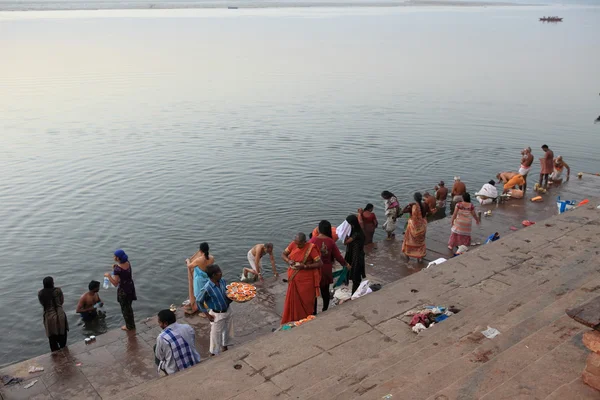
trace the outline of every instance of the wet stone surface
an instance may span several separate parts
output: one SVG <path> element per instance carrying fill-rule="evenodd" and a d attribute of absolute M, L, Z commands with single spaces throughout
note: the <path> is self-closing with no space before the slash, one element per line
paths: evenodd
<path fill-rule="evenodd" d="M 200 315 L 187 317 L 178 309 L 178 321 L 192 325 L 196 331 L 196 345 L 204 359 L 201 365 L 165 379 L 167 390 L 151 383 L 159 378 L 154 362 L 153 347 L 160 329 L 154 316 L 139 322 L 137 332 L 109 331 L 88 346 L 82 342 L 56 353 L 43 355 L 2 369 L 0 374 L 25 378 L 24 382 L 11 386 L 0 386 L 1 399 L 101 399 L 128 396 L 132 398 L 164 398 L 170 385 L 181 388 L 174 398 L 188 398 L 185 386 L 191 380 L 198 396 L 205 389 L 198 389 L 202 379 L 191 375 L 211 366 L 229 372 L 211 386 L 221 395 L 211 398 L 287 398 L 293 394 L 305 399 L 318 393 L 329 398 L 378 398 L 392 391 L 393 383 L 410 386 L 412 380 L 396 378 L 379 394 L 378 386 L 359 383 L 378 366 L 392 365 L 406 354 L 418 351 L 417 343 L 429 342 L 437 351 L 444 346 L 444 340 L 436 339 L 430 331 L 416 336 L 406 329 L 408 321 L 403 312 L 424 303 L 442 300 L 465 310 L 465 318 L 486 302 L 493 302 L 528 279 L 533 286 L 561 282 L 565 260 L 574 265 L 587 262 L 599 251 L 600 220 L 595 211 L 596 199 L 589 204 L 587 213 L 578 211 L 543 221 L 557 214 L 556 196 L 577 201 L 600 196 L 600 178 L 587 175 L 548 192 L 540 204 L 525 200 L 513 200 L 503 204 L 478 207 L 482 212 L 492 210 L 492 217 L 482 217 L 482 225 L 473 227 L 472 241 L 483 243 L 490 234 L 498 231 L 502 239 L 487 250 L 479 246 L 439 268 L 418 273 L 430 261 L 451 255 L 446 246 L 450 233 L 450 219 L 429 222 L 427 236 L 428 253 L 424 264 L 406 260 L 401 251 L 401 229 L 396 240 L 381 242 L 367 249 L 366 269 L 369 280 L 382 284 L 383 290 L 358 301 L 332 307 L 312 322 L 286 333 L 271 334 L 273 328 L 278 328 L 287 286 L 282 277 L 259 282 L 256 298 L 248 303 L 231 305 L 235 318 L 235 340 L 230 352 L 209 360 L 208 354 L 209 322 Z M 488 362 L 494 355 L 481 349 L 469 357 L 478 361 L 457 362 L 455 371 L 470 370 Z M 560 300 L 569 306 L 569 292 L 579 284 L 575 282 L 552 286 L 554 293 L 547 302 Z M 527 301 L 516 296 L 504 304 L 506 315 L 527 311 Z M 479 345 L 460 337 L 473 337 L 474 333 L 456 327 L 457 343 L 465 343 L 465 354 Z M 339 365 L 342 359 L 357 375 L 329 376 L 334 365 Z M 591 281 L 576 299 L 587 299 L 597 296 L 596 290 L 600 285 Z M 301 389 L 291 383 L 298 375 L 306 382 Z M 44 366 L 44 372 L 28 374 L 30 366 Z M 525 229 L 521 223 L 525 219 L 541 223 Z M 378 362 L 365 361 L 372 354 L 377 355 Z M 27 390 L 23 387 L 34 380 L 38 382 Z M 501 340 L 513 345 L 504 332 Z M 453 323 L 450 318 L 445 324 L 449 330 Z M 234 376 L 238 377 L 243 387 L 235 383 Z M 258 338 L 249 346 L 242 345 Z M 405 226 L 403 218 L 397 226 Z M 224 389 L 218 385 L 234 385 Z M 414 393 L 408 386 L 405 393 Z M 577 332 L 568 330 L 570 337 Z"/>

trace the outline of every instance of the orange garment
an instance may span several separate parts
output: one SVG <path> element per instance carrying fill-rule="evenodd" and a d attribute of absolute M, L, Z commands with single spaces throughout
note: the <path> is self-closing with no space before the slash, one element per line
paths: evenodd
<path fill-rule="evenodd" d="M 402 252 L 409 257 L 418 258 L 423 258 L 426 254 L 426 235 L 427 223 L 426 219 L 422 217 L 422 212 L 420 207 L 417 203 L 413 203 L 405 233 L 402 248 Z"/>
<path fill-rule="evenodd" d="M 334 226 L 332 226 L 332 240 L 333 238 L 334 242 L 337 242 L 339 238 L 336 232 L 336 227 Z M 317 226 L 312 232 L 312 237 L 315 237 L 319 235 L 319 230 Z"/>
<path fill-rule="evenodd" d="M 522 186 L 526 183 L 522 175 L 517 175 L 516 175 L 512 178 L 504 185 L 504 189 L 510 189 L 515 188 L 516 185 Z"/>
<path fill-rule="evenodd" d="M 282 317 L 281 324 L 303 319 L 313 314 L 316 298 L 320 295 L 319 291 L 321 276 L 320 268 L 300 270 L 288 267 L 288 285 Z M 291 242 L 284 252 L 290 260 L 304 264 L 316 262 L 320 260 L 320 254 L 318 249 L 313 243 L 306 243 L 303 248 L 298 248 L 295 242 Z"/>

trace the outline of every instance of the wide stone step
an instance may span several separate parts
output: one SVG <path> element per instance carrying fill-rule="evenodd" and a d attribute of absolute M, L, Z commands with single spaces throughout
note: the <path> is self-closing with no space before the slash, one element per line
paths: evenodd
<path fill-rule="evenodd" d="M 600 392 L 585 384 L 579 376 L 571 382 L 561 386 L 548 396 L 545 400 L 596 400 L 600 398 Z"/>
<path fill-rule="evenodd" d="M 445 350 L 416 364 L 397 365 L 394 372 L 395 377 L 384 382 L 377 375 L 371 379 L 367 379 L 360 384 L 360 390 L 369 389 L 361 398 L 377 398 L 389 393 L 408 399 L 425 399 L 437 396 L 444 399 L 462 398 L 460 399 L 478 398 L 510 378 L 516 373 L 538 359 L 568 338 L 581 330 L 573 325 L 573 321 L 564 314 L 565 305 L 586 300 L 591 294 L 577 290 L 564 296 L 529 319 L 522 322 L 493 339 L 485 339 L 478 331 L 482 326 L 477 327 L 474 333 L 460 342 L 445 346 Z M 473 344 L 469 341 L 482 343 L 472 351 Z M 427 354 L 429 349 L 424 349 L 422 354 Z M 453 355 L 458 356 L 451 361 Z M 595 281 L 600 284 L 600 278 Z"/>
<path fill-rule="evenodd" d="M 570 272 L 567 267 L 564 272 L 578 277 L 566 281 L 563 275 L 551 281 L 543 282 L 538 289 L 530 287 L 528 291 L 515 298 L 512 293 L 479 311 L 484 315 L 474 315 L 475 320 L 486 323 L 476 327 L 473 323 L 461 327 L 463 316 L 468 316 L 467 312 L 462 312 L 432 329 L 424 332 L 432 336 L 417 339 L 407 345 L 400 343 L 391 347 L 385 353 L 374 359 L 365 361 L 362 369 L 350 368 L 351 372 L 339 380 L 338 384 L 324 391 L 328 396 L 340 394 L 339 398 L 352 398 L 384 382 L 386 378 L 391 379 L 402 375 L 406 379 L 413 371 L 423 369 L 423 373 L 430 373 L 443 365 L 474 350 L 483 336 L 479 333 L 472 333 L 485 328 L 485 324 L 492 322 L 504 328 L 505 334 L 508 327 L 530 319 L 556 300 L 557 296 L 562 298 L 567 293 L 589 282 L 589 271 Z M 562 300 L 560 307 L 585 299 L 593 294 L 584 291 L 581 296 L 577 296 L 573 299 Z M 563 308 L 554 309 L 551 316 L 557 318 L 563 315 Z M 542 327 L 551 321 L 541 320 L 535 325 Z M 408 371 L 399 370 L 406 364 L 411 365 Z M 522 338 L 524 333 L 520 332 L 515 338 Z M 408 331 L 408 327 L 402 322 L 404 331 Z M 382 373 L 381 366 L 385 369 Z M 444 347 L 450 347 L 447 351 Z"/>
<path fill-rule="evenodd" d="M 573 329 L 581 328 L 577 334 L 570 337 L 562 344 L 522 370 L 517 372 L 511 379 L 496 388 L 481 398 L 481 400 L 506 400 L 531 398 L 540 399 L 548 397 L 556 390 L 563 385 L 568 384 L 580 377 L 589 352 L 582 344 L 582 335 L 586 329 L 574 322 Z M 600 398 L 599 391 L 596 398 Z"/>

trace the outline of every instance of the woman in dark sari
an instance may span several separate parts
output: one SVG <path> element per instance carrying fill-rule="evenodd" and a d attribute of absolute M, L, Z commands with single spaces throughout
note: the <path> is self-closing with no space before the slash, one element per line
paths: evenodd
<path fill-rule="evenodd" d="M 351 267 L 350 274 L 350 278 L 353 282 L 352 289 L 352 294 L 356 291 L 360 285 L 362 279 L 366 278 L 365 265 L 365 254 L 364 249 L 365 239 L 365 235 L 361 227 L 357 215 L 349 215 L 346 220 L 352 228 L 350 235 L 344 239 L 344 243 L 347 247 L 346 248 L 345 260 Z"/>
<path fill-rule="evenodd" d="M 132 269 L 127 254 L 121 249 L 115 251 L 114 255 L 114 259 L 117 263 L 113 265 L 113 272 L 105 274 L 113 285 L 117 287 L 117 299 L 121 307 L 121 310 L 126 324 L 120 329 L 130 331 L 136 329 L 133 310 L 132 307 L 132 301 L 137 300 L 135 286 L 132 277 Z"/>
<path fill-rule="evenodd" d="M 55 288 L 53 278 L 49 276 L 43 279 L 43 286 L 45 287 L 38 292 L 38 299 L 44 310 L 43 321 L 50 346 L 52 352 L 57 351 L 66 346 L 67 340 L 67 333 L 69 329 L 66 315 L 63 309 L 64 297 L 60 288 Z"/>

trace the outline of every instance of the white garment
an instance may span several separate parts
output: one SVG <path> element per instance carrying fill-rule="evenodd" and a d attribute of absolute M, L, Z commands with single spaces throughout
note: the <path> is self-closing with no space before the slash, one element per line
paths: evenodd
<path fill-rule="evenodd" d="M 483 196 L 488 197 L 493 199 L 497 197 L 498 196 L 498 192 L 496 187 L 488 183 L 485 183 L 477 194 L 479 196 Z"/>
<path fill-rule="evenodd" d="M 519 169 L 518 173 L 524 177 L 528 176 L 527 175 L 531 169 L 531 167 L 526 167 L 522 165 L 521 165 Z"/>
<path fill-rule="evenodd" d="M 350 236 L 351 232 L 351 228 L 350 224 L 346 221 L 345 220 L 340 224 L 338 225 L 336 229 L 336 233 L 338 236 L 338 240 L 343 242 L 346 238 L 346 237 Z"/>
<path fill-rule="evenodd" d="M 253 270 L 258 272 L 258 269 L 255 260 L 256 256 L 252 254 L 252 249 L 250 249 L 247 256 L 249 264 Z M 260 261 L 259 262 L 260 264 Z"/>
<path fill-rule="evenodd" d="M 372 293 L 372 289 L 369 286 L 369 280 L 363 280 L 357 289 L 352 296 L 351 299 L 354 300 L 367 294 Z"/>
<path fill-rule="evenodd" d="M 161 369 L 170 375 L 176 373 L 178 370 L 175 360 L 173 357 L 171 346 L 165 340 L 161 339 L 159 334 L 156 340 L 155 356 L 159 361 L 158 371 L 160 375 Z M 200 360 L 200 356 L 195 347 L 195 331 L 190 325 L 182 324 L 176 322 L 168 326 L 172 331 L 178 334 L 188 343 L 198 360 Z"/>
<path fill-rule="evenodd" d="M 491 204 L 498 196 L 498 192 L 496 187 L 486 182 L 482 187 L 476 194 L 478 200 L 482 205 L 487 204 Z"/>
<path fill-rule="evenodd" d="M 227 312 L 221 313 L 216 313 L 211 310 L 208 313 L 213 316 L 215 321 L 211 322 L 210 341 L 210 354 L 217 355 L 221 352 L 221 348 L 227 346 L 231 345 L 231 339 L 233 336 L 233 318 L 231 308 Z"/>
<path fill-rule="evenodd" d="M 549 179 L 552 180 L 556 180 L 561 179 L 563 171 L 564 170 L 558 170 L 556 168 L 552 174 L 550 174 Z"/>
<path fill-rule="evenodd" d="M 393 217 L 390 215 L 388 215 L 386 220 L 383 225 L 384 230 L 388 233 L 392 233 L 396 230 L 397 226 L 397 219 Z"/>

